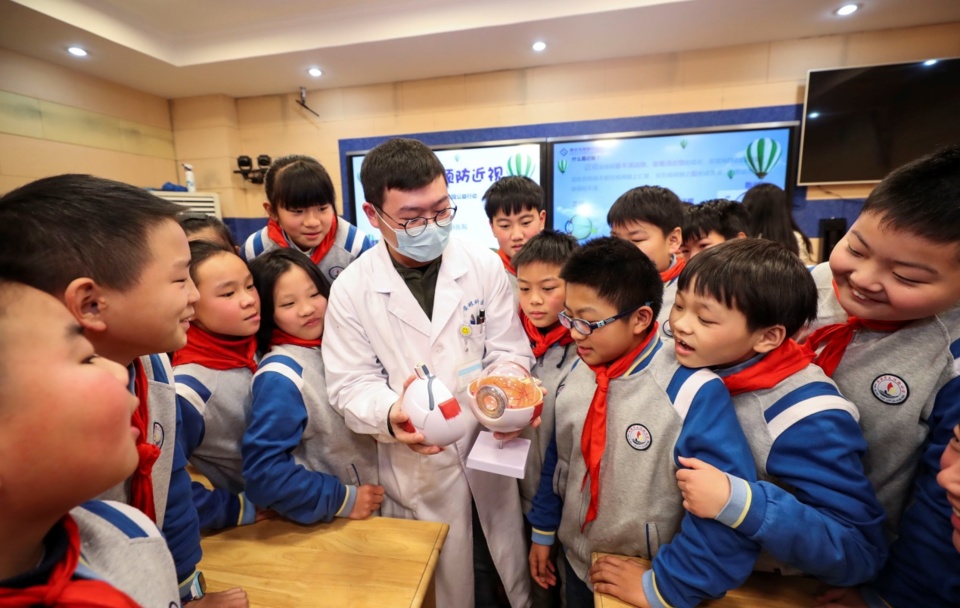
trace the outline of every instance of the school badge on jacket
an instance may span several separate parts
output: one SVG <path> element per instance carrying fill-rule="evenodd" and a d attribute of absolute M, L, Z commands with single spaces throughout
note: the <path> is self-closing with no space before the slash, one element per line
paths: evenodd
<path fill-rule="evenodd" d="M 882 402 L 889 405 L 899 405 L 906 401 L 909 395 L 909 390 L 905 381 L 896 375 L 890 374 L 882 374 L 875 379 L 872 384 L 872 391 L 875 397 Z"/>

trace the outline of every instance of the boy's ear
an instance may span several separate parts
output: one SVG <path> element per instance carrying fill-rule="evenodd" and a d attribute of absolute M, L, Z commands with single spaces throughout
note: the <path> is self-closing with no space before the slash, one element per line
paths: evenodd
<path fill-rule="evenodd" d="M 670 254 L 676 254 L 683 243 L 681 227 L 677 226 L 666 235 L 666 241 L 670 249 Z"/>
<path fill-rule="evenodd" d="M 375 207 L 369 202 L 364 202 L 362 205 L 362 209 L 367 217 L 368 220 L 372 227 L 379 229 L 380 228 L 379 221 L 379 216 L 377 215 Z"/>
<path fill-rule="evenodd" d="M 104 318 L 104 313 L 107 307 L 105 295 L 102 289 L 92 278 L 85 277 L 72 280 L 65 290 L 64 295 L 64 303 L 73 316 L 85 330 L 100 332 L 106 330 L 106 322 Z"/>
<path fill-rule="evenodd" d="M 632 328 L 634 335 L 641 335 L 649 329 L 654 320 L 652 309 L 648 306 L 641 306 L 631 317 L 634 321 L 633 328 Z"/>
<path fill-rule="evenodd" d="M 272 206 L 269 201 L 264 201 L 262 204 L 264 211 L 268 214 L 269 218 L 276 221 L 278 219 L 276 214 Z"/>
<path fill-rule="evenodd" d="M 747 238 L 747 237 L 746 233 L 742 232 L 738 232 L 734 238 L 737 239 L 743 239 Z"/>
<path fill-rule="evenodd" d="M 777 348 L 787 339 L 785 327 L 782 325 L 776 325 L 762 330 L 759 338 L 752 350 L 760 354 L 769 352 Z"/>
<path fill-rule="evenodd" d="M 543 231 L 545 227 L 546 214 L 546 210 L 541 210 L 539 214 L 540 230 Z"/>

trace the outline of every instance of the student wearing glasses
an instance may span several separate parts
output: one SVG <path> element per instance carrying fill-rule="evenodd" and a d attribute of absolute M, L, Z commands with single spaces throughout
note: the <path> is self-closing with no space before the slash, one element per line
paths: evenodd
<path fill-rule="evenodd" d="M 533 363 L 532 352 L 514 306 L 513 294 L 497 254 L 450 234 L 457 208 L 449 199 L 444 168 L 430 148 L 415 140 L 392 139 L 374 148 L 365 158 L 360 174 L 365 198 L 363 208 L 372 226 L 381 232 L 381 242 L 346 268 L 331 288 L 322 353 L 330 404 L 344 415 L 347 428 L 378 440 L 380 482 L 385 491 L 381 512 L 384 516 L 447 522 L 450 528 L 436 574 L 437 605 L 455 608 L 508 605 L 519 607 L 529 605 L 529 590 L 518 484 L 514 479 L 466 468 L 464 463 L 480 428 L 470 415 L 466 436 L 445 448 L 423 445 L 423 435 L 403 430 L 409 418 L 401 409 L 403 393 L 416 364 L 424 362 L 464 405 L 467 401 L 466 387 L 484 367 L 499 361 L 513 361 L 528 369 Z"/>
<path fill-rule="evenodd" d="M 636 606 L 688 608 L 740 585 L 749 575 L 760 550 L 753 541 L 718 522 L 683 512 L 683 500 L 674 475 L 680 468 L 678 457 L 698 457 L 725 471 L 754 481 L 756 468 L 728 392 L 721 380 L 710 370 L 681 367 L 671 346 L 662 345 L 656 321 L 665 291 L 653 261 L 627 241 L 605 236 L 588 242 L 572 254 L 559 275 L 566 283 L 565 306 L 558 318 L 574 340 L 580 358 L 556 393 L 555 432 L 543 466 L 540 485 L 528 516 L 533 532 L 529 561 L 532 578 L 543 588 L 555 585 L 558 577 L 548 559 L 551 546 L 558 538 L 566 556 L 566 604 L 568 608 L 593 607 L 593 591 L 610 594 Z M 615 556 L 603 556 L 591 568 L 593 551 L 652 560 L 650 567 Z"/>

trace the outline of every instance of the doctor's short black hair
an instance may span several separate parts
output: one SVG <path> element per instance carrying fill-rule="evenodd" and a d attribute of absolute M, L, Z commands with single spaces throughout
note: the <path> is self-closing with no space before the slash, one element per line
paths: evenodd
<path fill-rule="evenodd" d="M 270 338 L 276 326 L 274 315 L 275 308 L 274 291 L 277 282 L 281 276 L 293 267 L 298 267 L 305 271 L 323 297 L 329 300 L 330 285 L 317 265 L 301 252 L 288 248 L 279 248 L 257 257 L 248 264 L 260 299 L 261 322 L 257 335 L 258 351 L 263 355 L 269 348 Z"/>
<path fill-rule="evenodd" d="M 749 238 L 730 240 L 703 251 L 687 262 L 677 281 L 678 291 L 684 291 L 692 285 L 695 295 L 710 297 L 722 303 L 728 308 L 740 311 L 746 318 L 748 330 L 752 331 L 783 324 L 789 338 L 817 316 L 818 291 L 812 275 L 800 259 L 778 242 L 761 239 Z"/>
<path fill-rule="evenodd" d="M 101 286 L 120 291 L 131 289 L 140 281 L 143 270 L 151 260 L 151 252 L 147 244 L 152 230 L 167 221 L 176 223 L 178 214 L 184 208 L 132 185 L 88 175 L 66 174 L 39 179 L 9 192 L 0 199 L 0 277 L 26 284 L 60 298 L 71 281 L 88 276 Z"/>
<path fill-rule="evenodd" d="M 446 183 L 446 171 L 436 155 L 429 147 L 417 140 L 401 138 L 394 138 L 378 145 L 365 156 L 362 164 L 360 177 L 365 200 L 381 211 L 386 190 L 414 191 L 429 185 L 441 175 Z"/>
<path fill-rule="evenodd" d="M 646 304 L 652 309 L 654 320 L 659 315 L 663 300 L 663 284 L 656 266 L 648 257 L 629 241 L 612 237 L 601 237 L 589 241 L 574 251 L 561 270 L 560 277 L 568 284 L 580 284 L 594 289 L 600 297 L 620 312 L 641 307 Z"/>

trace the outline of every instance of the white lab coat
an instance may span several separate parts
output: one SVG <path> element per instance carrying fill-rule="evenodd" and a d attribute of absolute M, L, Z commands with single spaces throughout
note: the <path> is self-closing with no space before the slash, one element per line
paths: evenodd
<path fill-rule="evenodd" d="M 450 527 L 436 573 L 437 605 L 446 608 L 473 608 L 473 575 L 471 493 L 495 564 L 513 608 L 529 605 L 529 577 L 517 480 L 466 468 L 466 459 L 480 428 L 468 407 L 465 383 L 458 383 L 458 369 L 481 359 L 484 367 L 497 360 L 514 360 L 529 369 L 534 359 L 513 304 L 513 296 L 498 256 L 489 250 L 451 235 L 439 270 L 432 321 L 427 317 L 390 261 L 387 245 L 382 241 L 343 271 L 333 285 L 326 314 L 323 353 L 330 404 L 343 413 L 347 426 L 356 432 L 374 435 L 378 440 L 380 481 L 387 493 L 381 512 L 385 516 L 449 523 Z M 418 362 L 424 362 L 437 377 L 452 390 L 467 415 L 468 431 L 466 437 L 435 456 L 421 456 L 388 435 L 388 412 Z M 482 327 L 469 322 L 483 308 L 486 321 Z M 463 336 L 464 325 L 470 328 L 469 335 Z"/>

